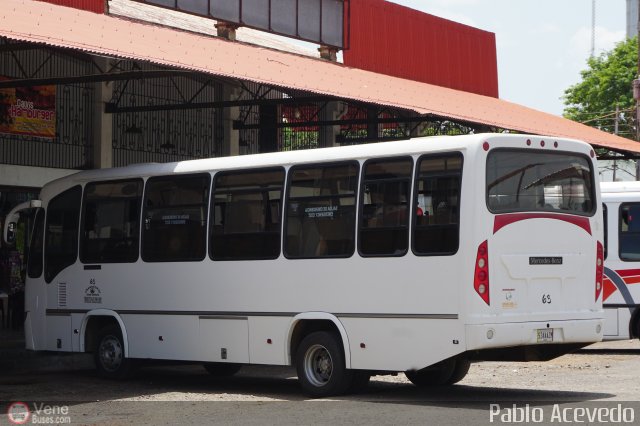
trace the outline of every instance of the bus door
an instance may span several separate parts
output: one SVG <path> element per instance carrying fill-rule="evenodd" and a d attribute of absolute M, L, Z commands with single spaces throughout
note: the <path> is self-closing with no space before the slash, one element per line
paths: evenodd
<path fill-rule="evenodd" d="M 6 280 L 6 287 L 0 287 L 0 291 L 7 291 L 14 301 L 8 305 L 13 311 L 11 315 L 4 309 L 7 320 L 11 319 L 9 326 L 17 328 L 23 319 L 24 303 L 25 273 L 27 269 L 26 263 L 28 259 L 33 263 L 38 259 L 41 270 L 42 265 L 41 246 L 39 259 L 29 255 L 30 239 L 35 238 L 34 231 L 39 228 L 34 223 L 34 219 L 40 211 L 41 202 L 37 199 L 20 204 L 7 215 L 3 232 L 4 245 L 2 255 L 7 257 L 1 261 L 6 262 L 6 269 L 2 272 L 6 275 L 1 278 L 4 284 Z"/>

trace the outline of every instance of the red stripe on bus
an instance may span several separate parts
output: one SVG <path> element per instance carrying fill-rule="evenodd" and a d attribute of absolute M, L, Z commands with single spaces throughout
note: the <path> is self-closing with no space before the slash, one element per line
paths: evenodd
<path fill-rule="evenodd" d="M 615 285 L 609 279 L 605 278 L 603 281 L 603 301 L 604 301 L 612 294 L 617 291 L 617 289 Z"/>
<path fill-rule="evenodd" d="M 640 277 L 627 277 L 629 278 L 625 278 L 624 280 L 627 285 L 640 283 Z"/>
<path fill-rule="evenodd" d="M 621 277 L 640 276 L 640 269 L 631 269 L 627 270 L 616 270 L 616 271 Z"/>
<path fill-rule="evenodd" d="M 577 226 L 585 230 L 591 236 L 591 231 L 589 219 L 587 217 L 583 217 L 567 215 L 540 213 L 516 213 L 514 214 L 508 214 L 496 215 L 494 219 L 494 234 L 504 227 L 513 223 L 531 219 L 548 219 L 564 221 Z"/>

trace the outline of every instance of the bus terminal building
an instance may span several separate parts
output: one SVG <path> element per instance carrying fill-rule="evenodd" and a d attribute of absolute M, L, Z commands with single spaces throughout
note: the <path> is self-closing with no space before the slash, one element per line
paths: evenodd
<path fill-rule="evenodd" d="M 495 132 L 527 133 L 585 140 L 609 158 L 632 158 L 640 154 L 640 144 L 574 122 L 498 99 L 495 35 L 380 0 L 273 0 L 269 1 L 97 0 L 4 0 L 0 20 L 0 223 L 13 205 L 35 197 L 44 183 L 80 170 L 115 167 L 146 162 L 164 162 L 408 139 L 422 136 Z M 272 35 L 276 33 L 313 43 L 312 55 L 298 44 Z M 343 63 L 334 61 L 342 53 Z"/>

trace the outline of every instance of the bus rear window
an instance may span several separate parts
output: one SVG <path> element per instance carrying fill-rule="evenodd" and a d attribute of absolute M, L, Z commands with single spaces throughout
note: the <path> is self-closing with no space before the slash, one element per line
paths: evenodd
<path fill-rule="evenodd" d="M 489 210 L 493 213 L 501 213 L 525 211 L 546 211 L 585 215 L 592 215 L 595 211 L 592 162 L 584 155 L 565 153 L 498 149 L 489 153 L 487 160 L 487 201 Z"/>

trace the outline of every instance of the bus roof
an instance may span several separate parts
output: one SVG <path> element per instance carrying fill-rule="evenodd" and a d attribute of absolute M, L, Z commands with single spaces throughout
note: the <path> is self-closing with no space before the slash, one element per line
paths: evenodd
<path fill-rule="evenodd" d="M 477 147 L 485 141 L 503 144 L 509 146 L 529 139 L 533 141 L 532 150 L 542 140 L 562 141 L 571 144 L 573 149 L 579 149 L 586 153 L 592 148 L 584 142 L 574 140 L 527 135 L 491 134 L 481 134 L 454 136 L 439 136 L 415 138 L 407 140 L 327 148 L 213 158 L 166 163 L 151 163 L 135 164 L 123 167 L 82 171 L 54 181 L 46 185 L 43 191 L 56 190 L 56 187 L 77 184 L 90 181 L 152 176 L 169 174 L 270 167 L 304 163 L 315 163 L 339 161 L 350 159 L 397 156 L 456 150 L 467 150 L 472 147 Z"/>
<path fill-rule="evenodd" d="M 618 182 L 601 182 L 600 186 L 602 194 L 610 194 L 631 193 L 635 192 L 640 193 L 640 181 L 620 181 Z"/>

